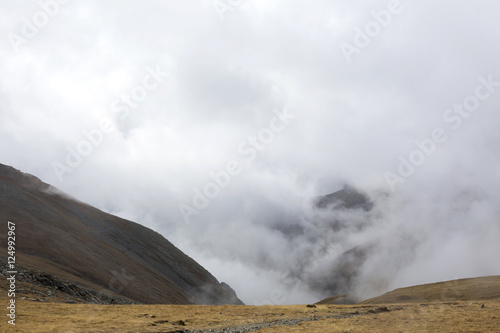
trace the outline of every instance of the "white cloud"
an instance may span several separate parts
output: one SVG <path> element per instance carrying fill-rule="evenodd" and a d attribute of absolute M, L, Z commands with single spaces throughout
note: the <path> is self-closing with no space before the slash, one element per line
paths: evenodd
<path fill-rule="evenodd" d="M 24 17 L 31 18 L 41 7 L 2 1 L 0 55 L 0 147 L 2 162 L 36 175 L 78 199 L 153 227 L 212 270 L 218 278 L 240 288 L 246 302 L 253 302 L 249 295 L 260 295 L 280 284 L 277 278 L 317 244 L 323 230 L 325 238 L 333 233 L 308 220 L 303 211 L 308 197 L 335 191 L 345 181 L 374 194 L 388 189 L 383 172 L 397 170 L 399 157 L 415 149 L 414 141 L 428 137 L 435 127 L 444 127 L 450 137 L 391 197 L 378 200 L 381 216 L 370 217 L 378 227 L 342 234 L 346 247 L 378 237 L 386 241 L 380 251 L 371 255 L 360 281 L 369 282 L 380 265 L 387 265 L 387 287 L 447 278 L 499 273 L 500 267 L 483 264 L 488 251 L 498 250 L 498 234 L 493 233 L 498 216 L 499 148 L 499 90 L 455 132 L 441 119 L 444 111 L 474 92 L 478 76 L 492 75 L 500 82 L 498 66 L 498 4 L 490 1 L 443 1 L 436 3 L 401 1 L 404 10 L 348 65 L 338 45 L 353 40 L 356 28 L 372 19 L 370 11 L 386 8 L 388 1 L 358 1 L 348 4 L 325 1 L 247 1 L 220 20 L 210 1 L 163 2 L 153 0 L 139 3 L 111 1 L 68 2 L 33 39 L 20 46 L 21 52 L 14 52 L 6 35 L 11 32 L 21 35 Z M 231 159 L 244 160 L 237 150 L 238 144 L 268 125 L 274 110 L 287 107 L 299 116 L 256 156 L 217 198 L 187 225 L 179 214 L 178 204 L 191 201 L 194 189 L 210 182 L 209 172 L 222 170 Z M 117 128 L 61 183 L 51 168 L 52 161 L 65 162 L 67 145 L 74 147 L 85 138 L 81 131 L 97 128 L 103 118 L 111 118 Z M 112 102 L 141 82 L 148 66 L 158 66 L 169 73 L 165 81 L 122 120 L 112 111 Z M 469 192 L 480 193 L 480 209 L 459 214 L 455 198 Z M 291 239 L 276 230 L 276 224 L 302 225 L 305 231 L 299 238 Z M 394 252 L 408 234 L 414 236 L 413 256 L 404 262 L 406 251 Z M 242 262 L 227 262 L 225 252 L 236 253 Z M 464 264 L 450 258 L 455 252 L 467 256 Z M 294 303 L 305 292 L 301 289 L 292 298 Z M 269 266 L 275 266 L 278 272 L 265 273 Z M 468 198 L 460 206 L 468 206 Z"/>

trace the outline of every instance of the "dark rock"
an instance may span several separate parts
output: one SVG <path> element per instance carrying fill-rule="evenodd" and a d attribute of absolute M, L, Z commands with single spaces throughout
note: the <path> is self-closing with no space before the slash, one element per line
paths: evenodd
<path fill-rule="evenodd" d="M 343 189 L 328 195 L 317 197 L 314 201 L 315 206 L 320 209 L 332 208 L 357 209 L 362 209 L 366 211 L 370 211 L 374 205 L 373 203 L 367 195 L 357 190 L 350 186 L 345 186 Z"/>
<path fill-rule="evenodd" d="M 385 312 L 389 312 L 390 310 L 385 306 L 383 307 L 379 307 L 375 309 L 368 310 L 368 313 L 375 314 Z"/>

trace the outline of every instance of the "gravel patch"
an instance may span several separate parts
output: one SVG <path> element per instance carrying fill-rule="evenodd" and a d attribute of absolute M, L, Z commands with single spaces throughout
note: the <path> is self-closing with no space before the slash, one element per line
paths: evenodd
<path fill-rule="evenodd" d="M 255 332 L 261 329 L 276 326 L 296 326 L 303 322 L 313 321 L 328 318 L 343 319 L 364 314 L 365 313 L 352 313 L 348 314 L 344 314 L 327 316 L 315 317 L 308 317 L 292 319 L 285 319 L 262 323 L 258 323 L 239 326 L 232 327 L 218 328 L 202 330 L 181 330 L 171 331 L 168 333 L 208 333 L 206 332 L 215 333 L 238 333 Z"/>

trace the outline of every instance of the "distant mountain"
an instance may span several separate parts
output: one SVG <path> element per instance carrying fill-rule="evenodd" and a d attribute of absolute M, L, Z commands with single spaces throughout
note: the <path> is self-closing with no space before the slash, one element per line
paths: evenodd
<path fill-rule="evenodd" d="M 106 303 L 193 304 L 243 304 L 227 284 L 221 283 L 199 264 L 182 252 L 161 235 L 143 226 L 106 213 L 69 197 L 35 177 L 21 172 L 11 167 L 0 164 L 0 260 L 5 264 L 7 254 L 6 237 L 8 220 L 16 224 L 16 258 L 19 274 L 18 279 L 37 286 L 43 286 L 57 293 L 66 293 L 68 299 L 78 299 L 86 301 Z M 5 276 L 6 266 L 2 267 Z"/>
<path fill-rule="evenodd" d="M 343 189 L 330 194 L 324 196 L 320 196 L 315 198 L 314 203 L 315 207 L 321 209 L 333 208 L 338 209 L 342 208 L 345 209 L 362 209 L 369 212 L 373 207 L 373 203 L 367 195 L 361 192 L 350 186 L 346 185 Z"/>
<path fill-rule="evenodd" d="M 370 252 L 374 249 L 374 244 L 370 243 L 366 243 L 348 249 L 339 256 L 321 271 L 314 274 L 310 274 L 307 279 L 307 283 L 310 288 L 325 295 L 348 295 L 342 298 L 335 296 L 327 301 L 336 302 L 340 302 L 337 304 L 346 304 L 354 302 L 350 294 L 353 292 L 354 282 L 361 268 Z M 323 228 L 329 228 L 337 233 L 341 233 L 342 230 L 363 230 L 371 221 L 362 219 L 353 220 L 349 214 L 345 215 L 336 213 L 348 212 L 350 213 L 359 212 L 362 217 L 374 208 L 374 204 L 370 197 L 364 193 L 349 185 L 345 185 L 343 189 L 327 195 L 315 197 L 311 203 L 318 213 L 315 223 L 321 224 Z"/>
<path fill-rule="evenodd" d="M 327 304 L 356 304 L 356 301 L 350 298 L 346 295 L 337 295 L 339 296 L 334 296 L 326 298 L 320 301 L 315 303 L 316 304 L 322 305 Z"/>

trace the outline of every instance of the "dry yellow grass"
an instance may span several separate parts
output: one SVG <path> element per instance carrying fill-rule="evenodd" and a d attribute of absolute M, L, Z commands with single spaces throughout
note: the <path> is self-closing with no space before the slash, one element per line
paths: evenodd
<path fill-rule="evenodd" d="M 357 305 L 330 305 L 326 304 L 309 307 L 305 305 L 281 306 L 228 306 L 172 305 L 101 305 L 60 303 L 66 299 L 63 294 L 41 297 L 44 287 L 32 285 L 18 281 L 18 288 L 25 291 L 16 295 L 16 326 L 7 324 L 6 309 L 0 324 L 0 332 L 191 332 L 195 330 L 206 331 L 223 328 L 238 328 L 227 332 L 247 332 L 248 325 L 258 325 L 258 332 L 402 332 L 500 332 L 500 298 L 497 294 L 500 287 L 498 276 L 460 280 L 399 289 Z M 0 304 L 8 304 L 7 290 L 0 290 Z M 400 303 L 405 299 L 411 299 L 412 303 Z"/>
<path fill-rule="evenodd" d="M 258 332 L 484 332 L 500 332 L 500 301 L 415 304 L 361 305 L 319 305 L 315 308 L 309 308 L 304 305 L 284 306 L 216 306 L 142 305 L 103 305 L 44 303 L 22 300 L 17 302 L 17 318 L 15 327 L 8 325 L 5 318 L 0 324 L 0 331 L 4 332 L 170 332 L 199 329 L 205 330 L 295 319 L 304 320 L 289 326 L 278 325 L 268 328 L 261 328 Z"/>

